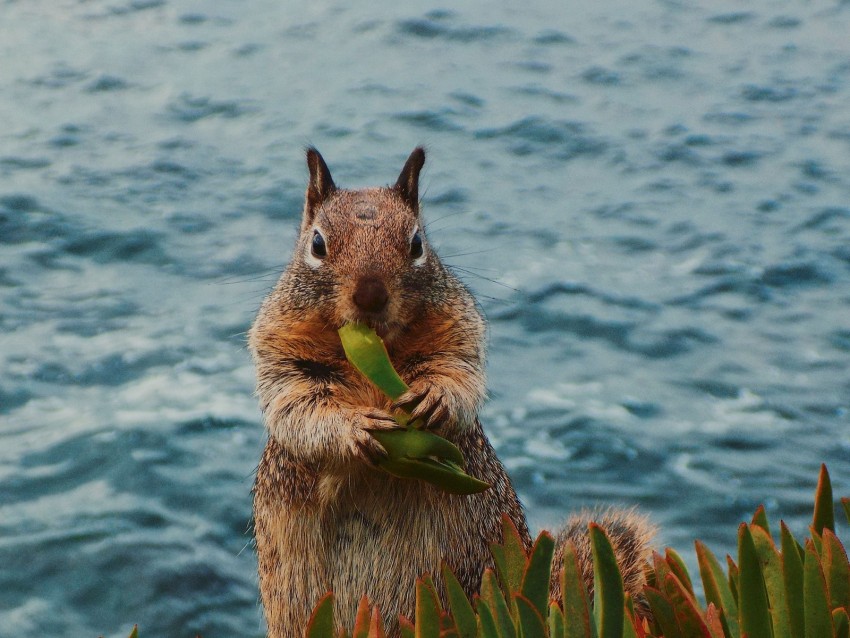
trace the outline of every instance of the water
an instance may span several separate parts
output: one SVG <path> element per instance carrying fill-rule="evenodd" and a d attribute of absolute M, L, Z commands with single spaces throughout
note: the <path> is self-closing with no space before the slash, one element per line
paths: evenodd
<path fill-rule="evenodd" d="M 850 491 L 850 4 L 841 3 L 600 3 L 533 2 L 507 9 L 479 2 L 366 11 L 344 3 L 210 2 L 167 0 L 5 1 L 0 4 L 0 602 L 0 636 L 125 636 L 136 621 L 147 636 L 263 635 L 249 527 L 252 474 L 264 442 L 244 334 L 261 300 L 290 254 L 305 186 L 304 144 L 318 145 L 342 186 L 390 183 L 415 144 L 425 143 L 431 151 L 422 184 L 431 239 L 476 292 L 490 321 L 490 399 L 483 416 L 536 527 L 556 525 L 568 510 L 599 502 L 640 506 L 660 524 L 662 538 L 693 562 L 692 539 L 700 537 L 719 553 L 734 550 L 735 526 L 760 504 L 804 534 L 819 463 L 829 464 L 838 496 Z"/>

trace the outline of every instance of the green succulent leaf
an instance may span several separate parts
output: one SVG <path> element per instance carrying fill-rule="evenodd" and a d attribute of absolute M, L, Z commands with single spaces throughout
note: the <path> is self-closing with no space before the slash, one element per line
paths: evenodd
<path fill-rule="evenodd" d="M 415 626 L 410 620 L 403 616 L 399 616 L 400 636 L 402 638 L 415 638 Z"/>
<path fill-rule="evenodd" d="M 531 551 L 524 573 L 520 590 L 522 595 L 534 606 L 541 618 L 545 617 L 548 606 L 551 568 L 555 545 L 553 537 L 548 533 L 544 531 L 539 534 Z"/>
<path fill-rule="evenodd" d="M 711 638 L 708 628 L 702 618 L 700 612 L 692 595 L 675 575 L 671 573 L 665 577 L 664 591 L 673 611 L 676 623 L 682 636 L 689 638 Z"/>
<path fill-rule="evenodd" d="M 788 609 L 788 615 L 789 629 L 792 636 L 804 636 L 805 628 L 803 566 L 803 561 L 799 549 L 799 545 L 783 521 L 780 521 L 781 543 L 783 574 L 783 580 L 785 591 L 785 598 Z"/>
<path fill-rule="evenodd" d="M 653 587 L 646 587 L 644 591 L 652 613 L 654 623 L 658 629 L 657 634 L 661 635 L 665 638 L 689 638 L 691 637 L 683 636 L 678 626 L 672 604 L 670 602 L 662 591 Z"/>
<path fill-rule="evenodd" d="M 388 456 L 377 463 L 380 468 L 396 477 L 423 480 L 449 493 L 467 495 L 481 492 L 489 488 L 488 484 L 466 474 L 463 470 L 465 463 L 461 452 L 453 443 L 432 433 L 419 430 L 411 425 L 404 430 L 371 432 L 372 436 L 386 449 Z M 339 329 L 339 336 L 348 360 L 359 371 L 389 397 L 394 400 L 409 389 L 393 368 L 383 341 L 371 328 L 362 324 L 350 323 Z M 408 426 L 409 413 L 401 412 L 395 416 L 400 425 Z"/>
<path fill-rule="evenodd" d="M 453 443 L 431 432 L 411 428 L 402 430 L 376 431 L 371 432 L 372 436 L 380 442 L 390 456 L 409 460 L 430 459 L 439 459 L 452 462 L 461 466 L 464 462 L 463 455 Z"/>
<path fill-rule="evenodd" d="M 522 539 L 512 520 L 507 514 L 503 514 L 502 521 L 503 539 L 501 545 L 494 543 L 490 545 L 500 582 L 504 591 L 509 592 L 519 591 L 522 586 L 523 577 L 527 560 L 527 556 Z"/>
<path fill-rule="evenodd" d="M 842 497 L 841 502 L 845 515 L 849 525 L 850 523 L 850 498 L 846 497 Z"/>
<path fill-rule="evenodd" d="M 728 582 L 729 586 L 738 606 L 740 613 L 739 582 L 739 568 L 730 555 L 727 554 L 726 558 L 727 562 L 728 576 Z"/>
<path fill-rule="evenodd" d="M 477 633 L 477 624 L 474 611 L 461 585 L 447 564 L 443 562 L 442 569 L 443 581 L 452 615 L 460 638 L 475 638 Z"/>
<path fill-rule="evenodd" d="M 703 542 L 696 541 L 695 545 L 699 568 L 707 603 L 714 604 L 725 620 L 728 626 L 730 638 L 739 638 L 740 634 L 738 619 L 738 612 L 737 603 L 719 561 Z"/>
<path fill-rule="evenodd" d="M 674 574 L 692 597 L 694 596 L 693 584 L 684 561 L 678 553 L 671 548 L 665 548 L 665 560 L 673 574 Z"/>
<path fill-rule="evenodd" d="M 478 616 L 479 628 L 479 634 L 481 638 L 501 638 L 496 623 L 493 613 L 485 600 L 478 598 L 476 608 Z"/>
<path fill-rule="evenodd" d="M 637 625 L 638 622 L 629 610 L 627 605 L 624 609 L 624 619 L 623 638 L 639 638 L 639 635 Z"/>
<path fill-rule="evenodd" d="M 482 492 L 490 488 L 490 485 L 464 473 L 462 468 L 452 462 L 445 459 L 433 458 L 410 458 L 405 455 L 400 457 L 390 456 L 378 462 L 378 466 L 389 474 L 402 478 L 423 480 L 446 492 L 461 495 L 468 495 Z M 392 433 L 372 433 L 379 434 L 379 438 Z"/>
<path fill-rule="evenodd" d="M 834 631 L 834 638 L 850 638 L 850 618 L 848 618 L 848 613 L 845 608 L 837 608 L 832 612 L 832 616 Z"/>
<path fill-rule="evenodd" d="M 825 465 L 821 465 L 820 473 L 815 495 L 815 505 L 813 519 L 813 527 L 819 536 L 823 534 L 824 528 L 829 529 L 834 532 L 835 528 L 834 516 L 833 493 L 830 478 L 827 469 Z"/>
<path fill-rule="evenodd" d="M 624 586 L 614 551 L 610 541 L 602 528 L 593 522 L 589 526 L 594 568 L 594 615 L 600 638 L 621 638 L 623 631 Z"/>
<path fill-rule="evenodd" d="M 138 638 L 138 625 L 134 625 L 134 626 L 128 638 Z"/>
<path fill-rule="evenodd" d="M 843 546 L 834 533 L 825 528 L 823 538 L 824 551 L 822 559 L 823 568 L 829 595 L 829 609 L 835 609 L 841 607 L 850 608 L 850 566 L 847 555 Z"/>
<path fill-rule="evenodd" d="M 770 536 L 770 530 L 768 520 L 765 509 L 764 505 L 760 505 L 755 512 L 751 523 L 751 527 L 759 527 L 763 529 Z"/>
<path fill-rule="evenodd" d="M 713 604 L 709 604 L 706 611 L 705 618 L 706 624 L 710 632 L 711 638 L 730 638 L 731 634 L 722 612 Z"/>
<path fill-rule="evenodd" d="M 782 557 L 769 534 L 763 527 L 755 526 L 750 529 L 755 547 L 761 561 L 764 580 L 767 593 L 774 634 L 774 638 L 793 638 L 790 628 L 789 614 L 786 600 Z"/>
<path fill-rule="evenodd" d="M 571 541 L 563 548 L 563 567 L 561 575 L 561 586 L 565 624 L 565 638 L 597 638 L 597 629 L 591 609 L 589 594 L 578 563 L 575 547 Z"/>
<path fill-rule="evenodd" d="M 733 595 L 727 579 L 718 560 L 705 544 L 700 541 L 695 542 L 700 573 L 707 602 L 709 605 L 714 604 L 722 620 L 727 623 L 729 637 L 736 638 L 740 636 L 738 621 L 737 601 Z"/>
<path fill-rule="evenodd" d="M 497 578 L 493 570 L 487 569 L 484 573 L 481 589 L 481 598 L 487 605 L 493 615 L 500 638 L 517 638 L 516 629 L 504 596 L 498 585 Z"/>
<path fill-rule="evenodd" d="M 519 626 L 521 630 L 521 634 L 522 638 L 546 638 L 546 624 L 543 616 L 539 613 L 535 604 L 530 600 L 520 593 L 513 594 L 513 601 L 518 613 Z"/>
<path fill-rule="evenodd" d="M 832 620 L 828 605 L 828 599 L 827 586 L 822 567 L 820 557 L 812 541 L 806 540 L 805 557 L 803 566 L 804 578 L 804 606 L 805 616 L 804 620 L 806 636 L 831 636 L 833 631 Z"/>
<path fill-rule="evenodd" d="M 319 601 L 313 611 L 308 623 L 306 631 L 306 638 L 334 638 L 335 634 L 334 621 L 334 596 L 332 592 L 328 592 Z"/>
<path fill-rule="evenodd" d="M 548 624 L 548 632 L 549 638 L 564 638 L 565 634 L 565 620 L 564 615 L 559 605 L 555 602 L 551 602 L 549 606 L 549 612 L 547 620 Z"/>
<path fill-rule="evenodd" d="M 395 400 L 405 393 L 409 388 L 396 372 L 391 363 L 383 341 L 373 330 L 364 324 L 349 323 L 338 330 L 346 356 L 353 366 L 376 385 L 385 394 Z"/>
<path fill-rule="evenodd" d="M 739 560 L 739 611 L 741 632 L 749 638 L 772 638 L 772 626 L 766 589 L 759 556 L 754 543 L 751 531 L 746 524 L 740 524 L 738 538 Z"/>
<path fill-rule="evenodd" d="M 432 585 L 429 579 L 418 579 L 416 585 L 415 638 L 440 638 L 440 610 L 439 603 Z"/>

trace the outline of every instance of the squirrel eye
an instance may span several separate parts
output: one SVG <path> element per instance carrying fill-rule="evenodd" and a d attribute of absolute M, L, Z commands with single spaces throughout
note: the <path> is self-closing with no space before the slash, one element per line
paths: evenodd
<path fill-rule="evenodd" d="M 419 231 L 417 230 L 414 234 L 411 240 L 410 254 L 411 258 L 416 259 L 423 255 L 423 245 L 421 236 Z"/>
<path fill-rule="evenodd" d="M 327 254 L 327 250 L 324 238 L 319 232 L 318 230 L 314 230 L 314 233 L 311 246 L 311 254 L 318 258 L 324 258 Z"/>

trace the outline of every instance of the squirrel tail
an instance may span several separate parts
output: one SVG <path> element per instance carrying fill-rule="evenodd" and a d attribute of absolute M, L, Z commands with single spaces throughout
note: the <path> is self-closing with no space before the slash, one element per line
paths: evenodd
<path fill-rule="evenodd" d="M 645 571 L 652 554 L 651 542 L 657 530 L 646 517 L 632 509 L 612 509 L 588 510 L 570 516 L 566 523 L 555 535 L 555 553 L 552 565 L 552 577 L 550 585 L 550 600 L 560 602 L 562 598 L 560 576 L 563 565 L 564 548 L 570 543 L 574 545 L 579 568 L 589 593 L 593 596 L 593 561 L 588 526 L 592 521 L 603 528 L 610 540 L 623 578 L 624 589 L 632 598 L 638 616 L 648 617 L 650 613 L 643 591 L 646 580 Z"/>

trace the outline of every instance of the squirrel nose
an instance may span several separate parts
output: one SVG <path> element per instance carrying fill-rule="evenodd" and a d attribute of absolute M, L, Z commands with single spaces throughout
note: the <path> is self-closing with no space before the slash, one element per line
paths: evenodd
<path fill-rule="evenodd" d="M 353 297 L 354 302 L 359 309 L 365 312 L 374 313 L 379 313 L 386 307 L 388 300 L 388 292 L 382 280 L 375 276 L 366 276 L 358 281 Z"/>

